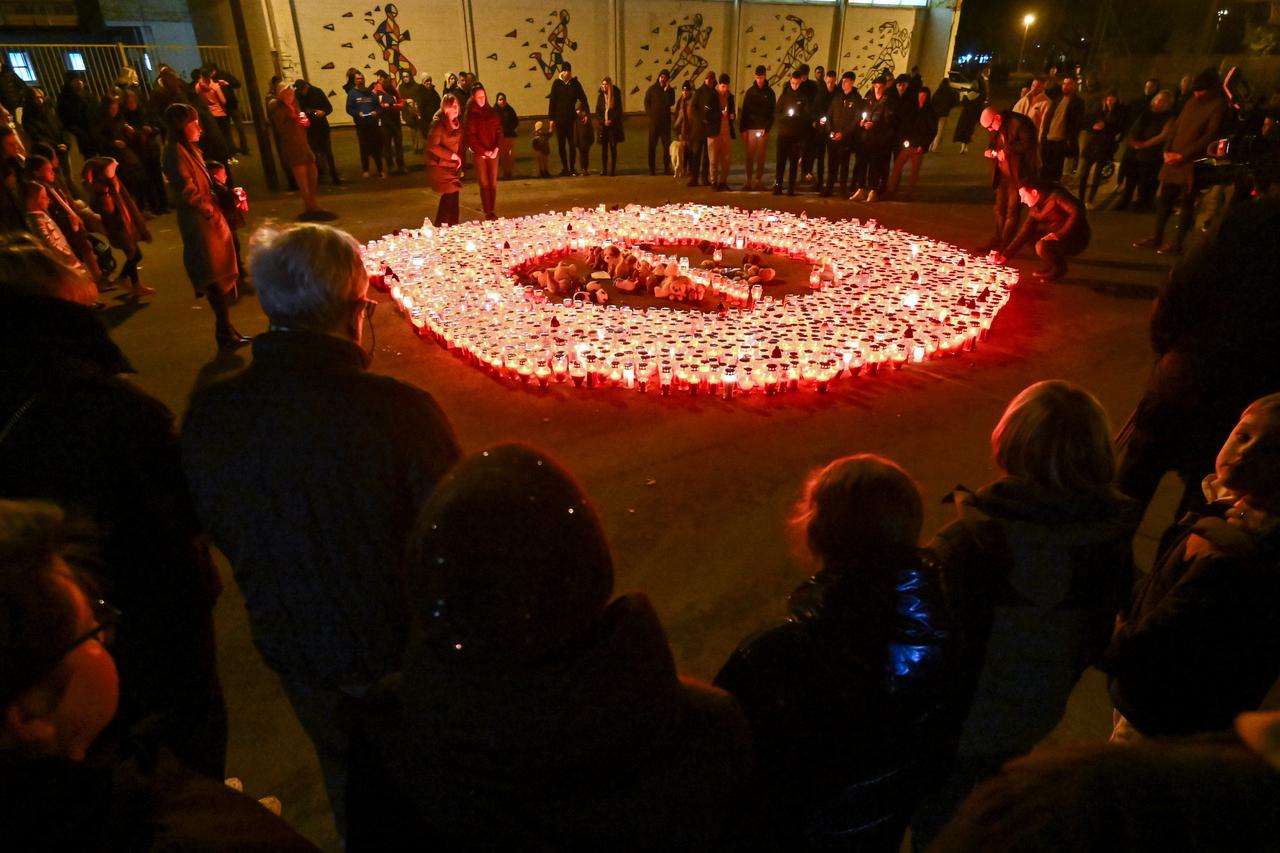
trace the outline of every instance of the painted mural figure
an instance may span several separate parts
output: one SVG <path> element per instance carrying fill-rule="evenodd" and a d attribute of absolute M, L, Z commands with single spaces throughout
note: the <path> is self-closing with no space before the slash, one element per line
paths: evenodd
<path fill-rule="evenodd" d="M 550 61 L 544 60 L 541 50 L 529 54 L 538 64 L 547 81 L 553 79 L 559 72 L 564 63 L 564 53 L 566 49 L 577 51 L 578 42 L 570 40 L 569 33 L 570 13 L 565 8 L 559 12 L 557 25 L 548 33 L 545 45 L 549 49 Z"/>
<path fill-rule="evenodd" d="M 769 81 L 770 85 L 777 86 L 789 78 L 793 70 L 808 61 L 818 50 L 817 44 L 813 44 L 814 34 L 814 28 L 806 26 L 805 21 L 794 15 L 786 15 L 784 19 L 795 24 L 798 29 L 794 42 L 789 46 Z"/>
<path fill-rule="evenodd" d="M 389 3 L 384 6 L 385 18 L 375 30 L 374 38 L 382 48 L 383 58 L 388 64 L 388 69 L 394 79 L 398 79 L 400 71 L 408 71 L 411 76 L 416 77 L 417 71 L 415 64 L 401 52 L 401 43 L 410 40 L 410 34 L 406 29 L 403 34 L 397 21 L 398 8 L 395 4 Z"/>
<path fill-rule="evenodd" d="M 885 43 L 879 54 L 874 61 L 866 79 L 873 79 L 886 71 L 891 75 L 895 75 L 896 69 L 895 57 L 908 55 L 910 51 L 912 30 L 901 27 L 898 21 L 886 21 L 879 26 L 880 33 L 884 37 Z"/>
<path fill-rule="evenodd" d="M 710 64 L 697 52 L 708 46 L 713 27 L 703 25 L 703 15 L 695 12 L 690 23 L 677 26 L 675 43 L 672 49 L 675 59 L 670 70 L 670 79 L 674 82 L 687 72 L 695 82 Z"/>

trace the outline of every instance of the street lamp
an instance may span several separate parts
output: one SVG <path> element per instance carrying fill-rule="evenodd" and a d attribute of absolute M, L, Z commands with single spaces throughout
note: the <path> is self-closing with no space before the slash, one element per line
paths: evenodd
<path fill-rule="evenodd" d="M 1020 50 L 1019 59 L 1017 67 L 1021 71 L 1023 64 L 1026 44 L 1030 26 L 1034 24 L 1036 19 L 1034 14 L 1028 13 L 1023 17 L 1024 33 Z"/>

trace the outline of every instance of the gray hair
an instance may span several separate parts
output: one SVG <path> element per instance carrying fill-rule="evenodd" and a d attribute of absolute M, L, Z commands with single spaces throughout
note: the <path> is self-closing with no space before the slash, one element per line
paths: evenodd
<path fill-rule="evenodd" d="M 325 331 L 332 327 L 367 289 L 368 281 L 358 243 L 346 232 L 320 224 L 299 224 L 281 228 L 268 226 L 259 229 L 252 238 L 250 268 L 260 303 L 273 326 L 300 331 Z"/>

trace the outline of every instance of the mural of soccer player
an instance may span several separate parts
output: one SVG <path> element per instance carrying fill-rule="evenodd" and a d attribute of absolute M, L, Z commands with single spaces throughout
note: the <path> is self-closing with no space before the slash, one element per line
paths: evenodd
<path fill-rule="evenodd" d="M 878 28 L 883 44 L 878 55 L 873 61 L 871 68 L 865 79 L 872 80 L 887 71 L 891 76 L 896 73 L 897 59 L 905 62 L 910 50 L 912 30 L 901 27 L 898 21 L 885 21 Z"/>
<path fill-rule="evenodd" d="M 773 74 L 769 80 L 770 85 L 778 86 L 784 81 L 789 79 L 794 69 L 805 63 L 817 53 L 818 47 L 814 42 L 814 28 L 806 26 L 805 21 L 794 15 L 787 14 L 784 19 L 796 25 L 797 29 L 794 42 L 787 48 L 780 62 L 774 69 Z"/>
<path fill-rule="evenodd" d="M 670 79 L 674 86 L 681 76 L 687 73 L 690 79 L 699 82 L 701 75 L 707 68 L 709 64 L 705 58 L 699 55 L 698 51 L 707 47 L 713 28 L 709 26 L 703 26 L 703 15 L 695 12 L 690 22 L 677 27 L 675 41 L 671 51 L 675 58 L 670 67 Z"/>
<path fill-rule="evenodd" d="M 409 30 L 401 31 L 398 21 L 398 7 L 392 3 L 387 3 L 384 7 L 385 19 L 375 29 L 374 38 L 382 48 L 383 59 L 388 63 L 388 70 L 394 79 L 399 79 L 399 71 L 408 71 L 411 76 L 416 77 L 417 71 L 415 64 L 401 51 L 401 43 L 411 40 Z"/>
<path fill-rule="evenodd" d="M 568 10 L 561 9 L 558 16 L 558 22 L 547 35 L 547 39 L 543 46 L 547 48 L 549 53 L 549 60 L 545 59 L 541 51 L 531 52 L 530 57 L 534 59 L 547 80 L 553 79 L 559 72 L 565 61 L 564 54 L 567 49 L 576 51 L 579 43 L 570 40 L 569 33 L 570 14 Z"/>

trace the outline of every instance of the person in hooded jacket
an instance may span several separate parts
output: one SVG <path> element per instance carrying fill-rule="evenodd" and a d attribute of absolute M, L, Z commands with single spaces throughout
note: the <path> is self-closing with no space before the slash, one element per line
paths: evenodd
<path fill-rule="evenodd" d="M 765 780 L 777 849 L 850 849 L 896 853 L 918 795 L 945 765 L 944 743 L 954 686 L 949 633 L 936 565 L 917 547 L 924 513 L 918 487 L 898 465 L 874 455 L 862 454 L 836 460 L 812 474 L 793 516 L 793 531 L 822 569 L 790 594 L 787 620 L 752 637 L 739 646 L 716 678 L 716 685 L 733 693 L 747 712 Z"/>
<path fill-rule="evenodd" d="M 678 675 L 666 637 L 649 600 L 639 593 L 613 598 L 613 562 L 597 515 L 588 497 L 558 464 L 533 448 L 508 443 L 464 459 L 437 487 L 416 522 L 406 557 L 416 629 L 401 672 L 368 697 L 353 744 L 348 799 L 350 853 L 423 849 L 555 851 L 568 850 L 726 850 L 756 834 L 744 810 L 752 764 L 746 720 L 730 695 Z"/>
<path fill-rule="evenodd" d="M 928 544 L 942 565 L 943 585 L 961 636 L 965 680 L 952 773 L 939 791 L 929 794 L 913 822 L 913 837 L 925 846 L 969 791 L 1012 758 L 1027 752 L 1057 725 L 1079 676 L 1105 651 L 1117 613 L 1126 606 L 1133 576 L 1132 536 L 1142 515 L 1136 504 L 1113 488 L 1114 462 L 1110 431 L 1104 411 L 1092 394 L 1070 383 L 1054 380 L 1033 384 L 1012 400 L 992 434 L 993 456 L 1002 476 L 976 493 L 961 488 L 952 494 L 958 516 Z"/>

